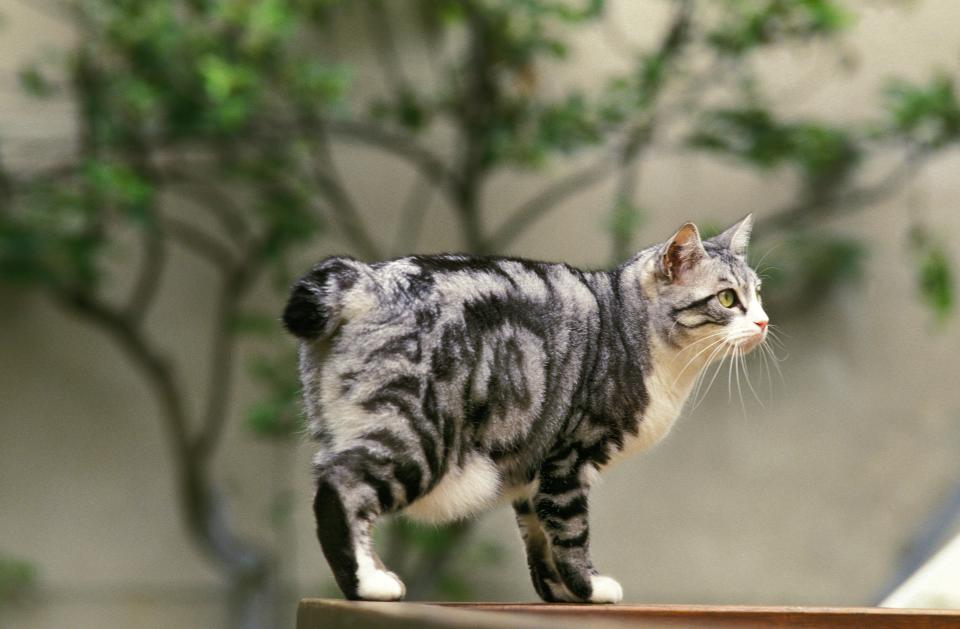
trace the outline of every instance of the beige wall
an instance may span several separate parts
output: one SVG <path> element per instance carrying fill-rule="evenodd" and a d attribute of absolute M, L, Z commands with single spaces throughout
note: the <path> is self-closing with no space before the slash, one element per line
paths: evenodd
<path fill-rule="evenodd" d="M 655 453 L 613 469 L 593 500 L 595 560 L 604 571 L 621 578 L 628 601 L 823 604 L 867 604 L 889 574 L 906 539 L 960 475 L 959 322 L 936 332 L 914 297 L 913 276 L 904 241 L 907 205 L 952 237 L 960 233 L 958 155 L 943 157 L 904 192 L 876 209 L 835 223 L 837 231 L 865 234 L 873 244 L 864 283 L 804 319 L 773 312 L 787 330 L 790 359 L 782 365 L 786 385 L 775 379 L 771 402 L 729 400 L 723 381 Z M 64 317 L 36 296 L 3 291 L 0 314 L 0 549 L 35 561 L 41 572 L 42 590 L 36 603 L 13 614 L 16 627 L 213 627 L 219 617 L 216 576 L 187 545 L 178 521 L 171 472 L 157 415 L 141 382 L 99 333 Z M 848 44 L 859 65 L 856 75 L 841 74 L 827 52 L 799 49 L 770 60 L 769 74 L 787 111 L 860 119 L 882 77 L 892 74 L 921 78 L 929 66 L 956 69 L 960 4 L 949 0 L 927 0 L 911 10 L 868 8 Z M 329 575 L 313 539 L 308 492 L 309 446 L 287 451 L 251 439 L 236 423 L 216 463 L 246 532 L 268 539 L 269 489 L 288 476 L 297 486 L 295 572 L 302 594 L 318 594 Z M 644 241 L 662 238 L 684 219 L 732 220 L 751 210 L 761 214 L 786 197 L 785 178 L 760 180 L 702 159 L 663 157 L 644 168 L 642 205 L 655 211 L 644 231 Z M 20 1 L 0 0 L 7 27 L 0 34 L 0 137 L 68 137 L 70 107 L 29 105 L 14 95 L 16 64 L 69 39 L 68 30 Z M 577 197 L 514 246 L 511 252 L 593 266 L 606 261 L 609 247 L 602 232 L 609 191 L 603 187 Z M 189 357 L 207 341 L 205 279 L 196 259 L 176 255 L 152 331 Z M 392 230 L 397 193 L 409 174 L 350 147 L 339 155 L 360 202 L 387 215 L 377 222 Z M 484 519 L 480 536 L 509 541 L 507 565 L 477 576 L 483 599 L 533 599 L 511 515 L 502 509 Z M 580 63 L 562 78 L 587 85 L 618 62 L 597 28 L 582 37 Z M 509 209 L 544 177 L 561 174 L 559 165 L 539 176 L 502 177 L 489 206 Z M 646 38 L 661 2 L 617 2 L 623 30 Z M 458 247 L 449 218 L 434 207 L 420 249 L 432 251 Z M 192 357 L 185 365 L 185 380 L 198 382 L 205 365 Z M 34 160 L 36 154 L 3 146 L 9 160 Z M 254 393 L 243 386 L 236 410 Z M 41 146 L 44 155 L 57 150 L 56 141 Z M 330 252 L 330 244 L 320 244 L 315 255 Z"/>

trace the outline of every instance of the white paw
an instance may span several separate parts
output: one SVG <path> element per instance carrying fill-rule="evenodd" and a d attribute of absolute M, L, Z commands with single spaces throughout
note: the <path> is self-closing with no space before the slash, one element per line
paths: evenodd
<path fill-rule="evenodd" d="M 591 577 L 592 593 L 590 598 L 590 602 L 595 603 L 619 603 L 623 597 L 623 591 L 621 585 L 614 579 L 610 577 L 597 575 Z"/>
<path fill-rule="evenodd" d="M 360 575 L 357 593 L 361 599 L 373 601 L 394 601 L 402 599 L 405 594 L 405 587 L 401 580 L 393 573 L 377 569 L 366 571 Z"/>

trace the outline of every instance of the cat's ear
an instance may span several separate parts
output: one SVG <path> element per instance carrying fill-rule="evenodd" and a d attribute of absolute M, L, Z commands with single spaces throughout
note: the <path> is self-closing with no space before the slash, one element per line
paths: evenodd
<path fill-rule="evenodd" d="M 710 240 L 729 249 L 735 256 L 745 256 L 753 226 L 753 214 L 748 215 L 725 231 Z"/>
<path fill-rule="evenodd" d="M 673 281 L 680 277 L 684 272 L 692 267 L 699 261 L 706 257 L 706 252 L 703 246 L 697 227 L 692 223 L 686 223 L 662 246 L 659 252 L 658 269 L 661 275 L 668 280 Z"/>

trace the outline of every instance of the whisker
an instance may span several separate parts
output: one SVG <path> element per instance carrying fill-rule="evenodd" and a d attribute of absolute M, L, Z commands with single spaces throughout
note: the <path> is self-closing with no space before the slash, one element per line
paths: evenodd
<path fill-rule="evenodd" d="M 732 368 L 735 361 L 735 350 L 736 346 L 734 344 L 734 352 L 731 357 L 731 360 L 728 366 L 728 402 L 732 401 Z"/>
<path fill-rule="evenodd" d="M 780 339 L 775 336 L 769 336 L 771 347 L 776 346 L 777 349 L 782 350 L 789 357 L 789 352 L 784 342 Z"/>
<path fill-rule="evenodd" d="M 768 354 L 769 349 L 766 345 L 765 339 L 759 346 L 761 351 L 760 354 L 763 362 L 763 366 L 767 375 L 769 400 L 772 402 L 773 398 L 773 390 L 772 375 L 770 367 L 770 361 Z"/>
<path fill-rule="evenodd" d="M 744 375 L 749 388 L 752 392 L 755 398 L 762 407 L 764 407 L 764 405 L 753 386 L 750 379 L 745 359 L 741 363 L 743 367 Z"/>
<path fill-rule="evenodd" d="M 684 373 L 696 359 L 704 353 L 710 350 L 719 344 L 724 343 L 725 340 L 722 338 L 715 341 L 706 347 L 702 349 L 689 360 L 680 371 L 671 385 L 671 388 L 677 384 Z"/>
<path fill-rule="evenodd" d="M 779 366 L 779 362 L 781 362 L 777 357 L 772 348 L 765 344 L 761 344 L 769 353 L 772 359 L 772 363 L 778 372 L 780 379 L 785 389 L 786 387 L 786 382 L 784 377 L 782 371 Z"/>
<path fill-rule="evenodd" d="M 786 244 L 786 241 L 781 241 L 770 248 L 766 251 L 756 263 L 752 265 L 755 268 L 760 267 L 765 259 L 774 251 Z"/>
<path fill-rule="evenodd" d="M 712 377 L 707 385 L 703 390 L 703 396 L 695 401 L 693 409 L 695 409 L 705 400 L 708 393 L 712 387 L 722 369 L 724 363 L 729 355 L 731 348 L 727 345 L 721 347 L 724 351 L 723 355 L 717 364 Z"/>
<path fill-rule="evenodd" d="M 696 400 L 698 399 L 702 385 L 706 378 L 706 375 L 709 371 L 709 367 L 703 370 L 699 376 L 696 385 L 696 389 L 693 396 L 695 401 L 694 408 L 697 405 Z M 708 365 L 712 365 L 711 364 L 719 352 L 728 350 L 729 346 L 722 344 L 716 347 L 708 357 L 705 362 Z"/>
<path fill-rule="evenodd" d="M 782 326 L 778 324 L 769 324 L 768 327 L 771 331 L 776 331 L 780 334 L 788 338 L 792 338 L 790 334 L 786 332 Z"/>
<path fill-rule="evenodd" d="M 747 413 L 740 380 L 740 369 L 743 359 L 742 347 L 737 346 L 735 349 L 735 359 L 733 363 L 735 367 L 737 388 L 739 397 L 744 415 L 746 418 Z"/>
<path fill-rule="evenodd" d="M 676 356 L 678 356 L 686 351 L 703 342 L 710 339 L 726 335 L 728 333 L 725 331 L 721 331 L 713 333 L 691 342 L 686 346 L 677 352 Z"/>

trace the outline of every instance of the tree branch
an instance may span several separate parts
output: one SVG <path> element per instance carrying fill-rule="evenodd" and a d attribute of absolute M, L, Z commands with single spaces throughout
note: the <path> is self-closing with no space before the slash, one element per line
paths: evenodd
<path fill-rule="evenodd" d="M 162 227 L 171 239 L 204 259 L 217 268 L 223 271 L 228 271 L 233 268 L 235 264 L 233 254 L 216 239 L 205 232 L 186 222 L 173 217 L 164 217 Z"/>
<path fill-rule="evenodd" d="M 130 318 L 134 325 L 141 325 L 150 306 L 156 296 L 166 261 L 166 249 L 160 229 L 147 227 L 142 232 L 143 256 L 136 282 L 130 296 L 126 309 L 126 315 Z"/>
<path fill-rule="evenodd" d="M 107 333 L 142 373 L 159 401 L 176 460 L 183 466 L 189 464 L 189 433 L 188 418 L 185 405 L 176 383 L 172 366 L 148 341 L 130 316 L 87 293 L 66 288 L 55 288 L 53 295 L 59 305 Z"/>
<path fill-rule="evenodd" d="M 411 163 L 420 173 L 429 179 L 446 194 L 453 196 L 461 184 L 458 176 L 446 166 L 445 161 L 421 145 L 412 137 L 374 124 L 342 119 L 324 120 L 324 127 L 331 137 L 348 142 L 357 142 L 381 149 L 404 159 Z"/>
<path fill-rule="evenodd" d="M 379 0 L 367 0 L 367 10 L 362 10 L 369 34 L 369 38 L 376 52 L 384 78 L 396 92 L 406 91 L 408 83 L 400 61 L 400 56 L 397 49 L 388 11 L 388 4 Z"/>
<path fill-rule="evenodd" d="M 321 170 L 314 168 L 313 177 L 321 192 L 328 200 L 331 211 L 338 226 L 351 243 L 361 257 L 372 260 L 382 257 L 378 246 L 367 233 L 360 219 L 360 212 L 337 177 Z"/>
<path fill-rule="evenodd" d="M 194 179 L 188 174 L 176 171 L 163 174 L 169 181 L 170 186 L 197 203 L 212 214 L 222 228 L 235 241 L 241 244 L 246 243 L 250 237 L 250 227 L 243 215 L 243 211 L 238 207 L 232 198 L 209 181 L 199 181 Z"/>
<path fill-rule="evenodd" d="M 218 443 L 227 419 L 227 409 L 236 351 L 237 334 L 236 323 L 242 300 L 252 287 L 262 267 L 265 237 L 249 248 L 242 257 L 242 262 L 224 279 L 219 291 L 214 319 L 215 325 L 210 354 L 207 388 L 207 400 L 200 431 L 194 444 L 199 457 L 207 457 Z"/>
<path fill-rule="evenodd" d="M 401 209 L 396 239 L 392 252 L 399 255 L 409 251 L 415 247 L 426 213 L 430 206 L 433 199 L 434 188 L 427 179 L 421 176 L 415 180 Z"/>
<path fill-rule="evenodd" d="M 618 176 L 613 208 L 614 212 L 622 212 L 627 207 L 633 210 L 633 201 L 639 185 L 639 169 L 635 166 L 642 153 L 641 145 L 635 144 L 623 150 L 618 166 Z M 628 225 L 619 230 L 614 228 L 613 232 L 612 253 L 613 261 L 618 264 L 629 255 L 634 231 L 627 229 Z"/>
<path fill-rule="evenodd" d="M 192 447 L 189 434 L 188 415 L 170 363 L 153 347 L 129 316 L 93 296 L 78 290 L 61 287 L 54 289 L 53 296 L 61 306 L 99 328 L 115 340 L 121 349 L 141 372 L 159 402 L 162 416 L 177 465 L 179 494 L 188 531 L 201 550 L 216 562 L 229 578 L 235 589 L 242 590 L 249 598 L 262 593 L 262 585 L 269 569 L 268 558 L 262 550 L 238 537 L 229 525 L 225 504 L 219 491 L 210 481 L 207 469 L 208 458 Z"/>
<path fill-rule="evenodd" d="M 664 82 L 659 78 L 647 78 L 641 85 L 646 105 L 638 118 L 632 121 L 626 130 L 626 137 L 612 153 L 603 153 L 599 160 L 547 186 L 512 211 L 509 217 L 487 240 L 487 249 L 499 250 L 508 246 L 532 224 L 551 211 L 568 197 L 600 182 L 612 174 L 613 167 L 618 164 L 623 170 L 633 164 L 640 153 L 650 145 L 655 128 L 656 104 Z M 693 7 L 692 0 L 681 0 L 653 56 L 666 66 L 682 51 L 689 41 Z M 651 77 L 663 77 L 664 73 L 653 73 Z"/>
<path fill-rule="evenodd" d="M 870 205 L 897 191 L 903 185 L 917 175 L 926 163 L 937 152 L 931 146 L 919 145 L 909 149 L 900 162 L 876 182 L 824 198 L 808 196 L 795 203 L 788 204 L 782 208 L 766 214 L 756 224 L 754 233 L 763 234 L 786 230 L 815 217 L 819 217 L 832 210 L 838 209 L 844 213 L 850 213 Z"/>
<path fill-rule="evenodd" d="M 548 213 L 566 198 L 601 182 L 612 174 L 612 166 L 616 163 L 615 152 L 604 152 L 599 159 L 588 165 L 551 183 L 514 209 L 506 220 L 491 235 L 487 241 L 487 250 L 500 251 L 511 245 L 528 227 Z"/>
<path fill-rule="evenodd" d="M 367 232 L 362 222 L 361 213 L 349 195 L 342 181 L 330 151 L 326 131 L 326 122 L 315 124 L 309 120 L 303 121 L 304 133 L 316 137 L 317 141 L 310 146 L 311 166 L 309 173 L 317 186 L 318 190 L 328 201 L 335 221 L 340 229 L 360 256 L 369 259 L 381 259 L 380 248 Z"/>

